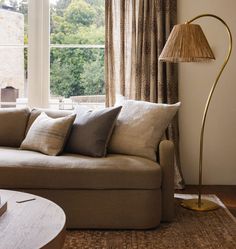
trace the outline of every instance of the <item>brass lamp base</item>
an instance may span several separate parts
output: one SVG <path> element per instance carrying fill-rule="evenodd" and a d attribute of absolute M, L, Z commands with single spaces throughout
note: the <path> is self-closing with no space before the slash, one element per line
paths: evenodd
<path fill-rule="evenodd" d="M 196 211 L 211 211 L 219 208 L 220 206 L 217 204 L 215 202 L 204 199 L 201 200 L 201 205 L 199 208 L 198 203 L 198 199 L 196 198 L 197 199 L 192 199 L 184 200 L 181 202 L 181 206 L 188 209 Z"/>

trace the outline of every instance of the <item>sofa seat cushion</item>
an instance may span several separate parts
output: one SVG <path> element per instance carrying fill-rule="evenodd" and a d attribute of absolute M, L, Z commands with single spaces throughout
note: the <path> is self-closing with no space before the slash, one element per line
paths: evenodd
<path fill-rule="evenodd" d="M 111 154 L 104 158 L 94 158 L 86 156 L 71 154 L 63 154 L 57 157 L 49 156 L 37 152 L 29 151 L 24 151 L 12 148 L 0 147 L 0 188 L 7 188 L 14 189 L 18 188 L 33 189 L 37 188 L 48 189 L 156 189 L 160 188 L 161 182 L 161 170 L 159 165 L 155 162 L 141 157 L 115 154 Z"/>

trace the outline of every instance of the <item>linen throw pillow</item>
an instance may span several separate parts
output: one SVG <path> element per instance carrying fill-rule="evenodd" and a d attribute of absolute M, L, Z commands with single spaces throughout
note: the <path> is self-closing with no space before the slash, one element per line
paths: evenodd
<path fill-rule="evenodd" d="M 159 104 L 142 101 L 129 100 L 124 102 L 122 109 L 117 121 L 110 143 L 109 148 L 109 152 L 114 153 L 125 154 L 139 156 L 147 158 L 156 161 L 156 155 L 157 147 L 162 137 L 164 132 L 179 108 L 181 103 L 172 104 L 174 105 L 163 104 Z"/>
<path fill-rule="evenodd" d="M 29 150 L 38 151 L 43 153 L 47 155 L 55 156 L 59 154 L 63 149 L 66 139 L 72 126 L 73 122 L 75 118 L 75 115 L 69 115 L 65 117 L 58 118 L 54 118 L 48 117 L 43 111 L 35 120 L 31 126 L 27 134 L 25 139 L 22 143 L 20 148 L 22 149 Z"/>
<path fill-rule="evenodd" d="M 21 144 L 25 136 L 25 132 L 29 116 L 30 113 L 29 108 L 0 108 L 0 146 L 15 147 L 20 147 Z"/>
<path fill-rule="evenodd" d="M 107 108 L 100 110 L 93 111 L 86 109 L 83 107 L 78 106 L 76 111 L 77 115 L 73 125 L 71 133 L 66 147 L 66 151 L 72 153 L 76 153 L 89 156 L 98 157 L 104 157 L 107 152 L 107 146 L 111 136 L 116 121 L 122 107 L 112 108 Z"/>

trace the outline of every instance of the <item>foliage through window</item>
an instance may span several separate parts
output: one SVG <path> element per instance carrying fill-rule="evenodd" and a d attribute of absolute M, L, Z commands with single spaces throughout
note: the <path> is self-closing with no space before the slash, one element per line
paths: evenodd
<path fill-rule="evenodd" d="M 104 0 L 51 0 L 50 17 L 50 41 L 51 45 L 50 58 L 50 88 L 52 97 L 57 97 L 68 98 L 72 96 L 91 95 L 104 95 L 104 41 L 105 37 L 104 18 L 104 7 L 105 9 Z"/>

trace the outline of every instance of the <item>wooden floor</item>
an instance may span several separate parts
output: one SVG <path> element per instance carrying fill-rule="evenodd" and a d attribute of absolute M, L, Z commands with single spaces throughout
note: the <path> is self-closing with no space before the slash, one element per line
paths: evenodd
<path fill-rule="evenodd" d="M 202 190 L 203 194 L 214 194 L 225 204 L 232 214 L 236 217 L 236 185 L 232 186 L 228 185 L 227 186 L 219 185 L 211 185 L 209 186 L 205 185 Z M 193 194 L 197 193 L 198 189 L 196 185 L 186 185 L 186 188 L 183 190 L 177 190 L 174 192 L 178 193 L 189 194 Z"/>

